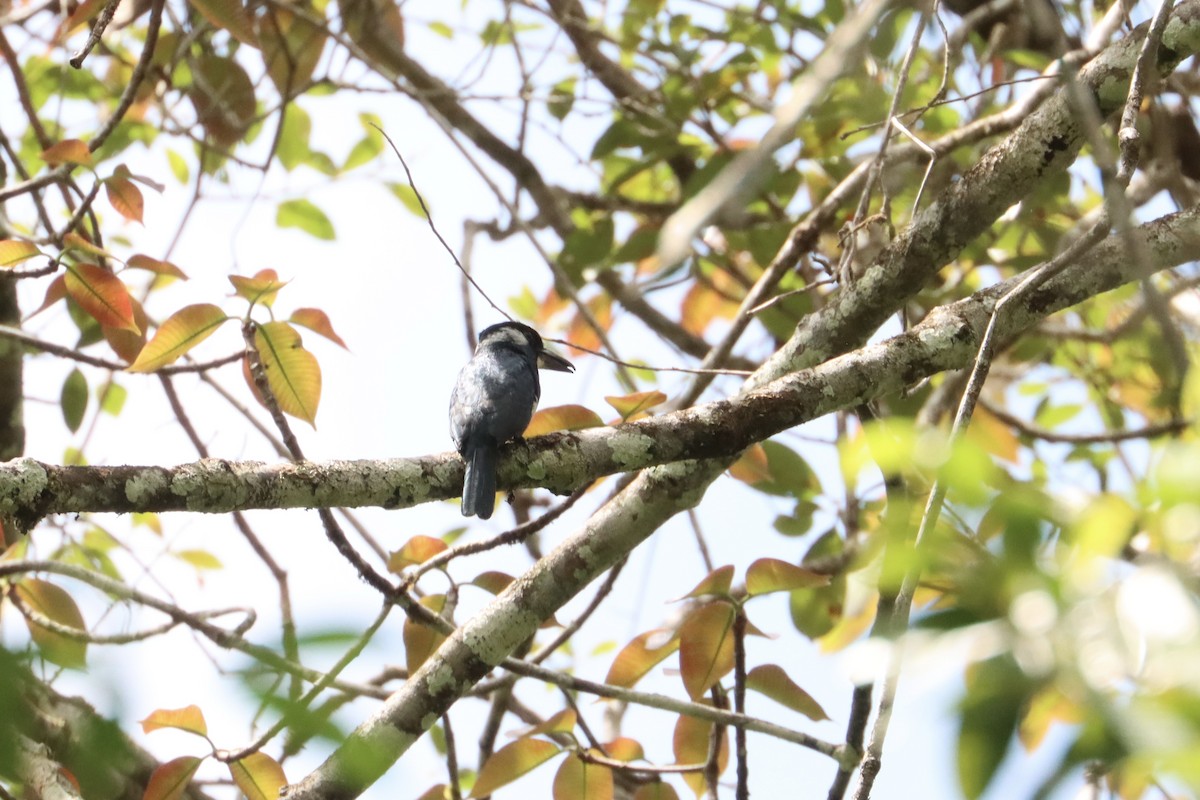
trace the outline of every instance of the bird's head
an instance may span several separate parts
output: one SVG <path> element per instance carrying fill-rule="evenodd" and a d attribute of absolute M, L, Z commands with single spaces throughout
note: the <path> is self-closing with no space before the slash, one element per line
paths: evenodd
<path fill-rule="evenodd" d="M 574 366 L 564 358 L 545 348 L 542 338 L 533 328 L 515 321 L 506 321 L 489 326 L 480 332 L 477 350 L 492 348 L 512 348 L 527 354 L 542 369 L 566 372 L 574 372 Z"/>

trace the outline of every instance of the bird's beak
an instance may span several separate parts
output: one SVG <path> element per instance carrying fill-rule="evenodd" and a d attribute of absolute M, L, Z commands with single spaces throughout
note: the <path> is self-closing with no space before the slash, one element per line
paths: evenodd
<path fill-rule="evenodd" d="M 543 349 L 539 354 L 537 359 L 538 367 L 542 369 L 572 373 L 575 371 L 575 367 L 568 361 L 564 358 L 548 350 Z"/>

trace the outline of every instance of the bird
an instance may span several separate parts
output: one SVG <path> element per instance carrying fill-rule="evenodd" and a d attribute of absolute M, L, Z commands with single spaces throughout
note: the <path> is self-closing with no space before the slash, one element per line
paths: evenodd
<path fill-rule="evenodd" d="M 519 436 L 528 426 L 540 398 L 539 368 L 564 372 L 575 372 L 570 362 L 546 348 L 540 335 L 532 328 L 515 320 L 490 325 L 481 332 L 472 358 L 460 371 L 451 396 L 449 414 L 451 434 L 457 450 L 466 464 L 461 509 L 463 515 L 488 519 L 494 511 L 498 452 L 501 445 Z"/>

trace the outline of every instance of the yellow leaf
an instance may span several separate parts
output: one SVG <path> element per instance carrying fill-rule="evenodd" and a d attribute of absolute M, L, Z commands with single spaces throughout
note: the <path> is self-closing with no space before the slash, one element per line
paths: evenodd
<path fill-rule="evenodd" d="M 253 304 L 260 304 L 268 308 L 272 306 L 279 290 L 289 283 L 280 280 L 276 271 L 272 269 L 263 269 L 251 277 L 239 276 L 230 276 L 229 279 L 238 295 L 248 300 Z"/>
<path fill-rule="evenodd" d="M 129 258 L 126 263 L 127 267 L 145 270 L 158 274 L 172 276 L 186 281 L 189 277 L 177 266 L 170 262 L 157 259 L 141 254 L 135 254 Z"/>
<path fill-rule="evenodd" d="M 26 606 L 52 621 L 61 625 L 85 632 L 85 624 L 78 606 L 65 590 L 49 582 L 30 578 L 15 585 L 16 594 Z M 86 661 L 86 641 L 70 638 L 27 619 L 27 623 L 31 637 L 47 660 L 65 667 L 83 667 Z"/>
<path fill-rule="evenodd" d="M 526 439 L 556 431 L 570 431 L 603 426 L 603 422 L 596 413 L 582 406 L 570 404 L 543 409 L 534 414 L 529 425 L 523 434 Z"/>
<path fill-rule="evenodd" d="M 512 743 L 502 748 L 487 759 L 480 769 L 477 779 L 470 794 L 471 798 L 487 796 L 497 789 L 517 779 L 561 752 L 560 748 L 551 742 L 539 739 L 525 738 Z"/>
<path fill-rule="evenodd" d="M 288 782 L 281 766 L 274 759 L 262 752 L 257 752 L 230 764 L 229 768 L 233 780 L 248 800 L 277 800 L 280 791 Z"/>
<path fill-rule="evenodd" d="M 164 728 L 169 728 L 181 730 L 203 736 L 207 736 L 207 728 L 205 719 L 201 710 L 198 706 L 193 704 L 179 709 L 157 709 L 141 721 L 143 732 L 147 733 Z"/>
<path fill-rule="evenodd" d="M 781 704 L 807 716 L 816 722 L 829 719 L 822 707 L 804 690 L 791 680 L 783 668 L 773 664 L 757 666 L 748 672 L 746 678 L 746 687 L 759 692 Z"/>
<path fill-rule="evenodd" d="M 676 763 L 682 765 L 701 764 L 707 762 L 713 723 L 706 720 L 680 715 L 675 726 L 672 745 Z M 724 771 L 729 761 L 729 749 L 728 730 L 724 730 L 717 753 L 717 768 L 718 774 Z M 706 791 L 705 780 L 700 773 L 686 773 L 682 777 L 698 798 Z M 712 705 L 706 700 L 701 700 L 704 705 Z"/>
<path fill-rule="evenodd" d="M 132 181 L 124 177 L 114 175 L 104 181 L 107 198 L 115 210 L 127 220 L 143 223 L 144 200 L 140 190 Z"/>
<path fill-rule="evenodd" d="M 0 267 L 12 267 L 28 259 L 41 254 L 37 246 L 30 242 L 19 240 L 7 240 L 0 240 Z"/>
<path fill-rule="evenodd" d="M 388 558 L 387 569 L 394 573 L 400 573 L 405 567 L 421 564 L 447 549 L 445 542 L 438 538 L 421 535 L 410 538 L 399 550 L 391 552 Z"/>
<path fill-rule="evenodd" d="M 686 689 L 693 700 L 700 698 L 725 675 L 732 671 L 734 658 L 734 636 L 733 631 L 736 609 L 730 602 L 715 601 L 692 611 L 685 619 L 679 630 L 681 675 Z"/>
<path fill-rule="evenodd" d="M 731 589 L 734 570 L 733 565 L 725 565 L 715 569 L 699 582 L 691 591 L 679 598 L 675 598 L 672 602 L 676 602 L 687 598 L 700 597 L 706 595 L 729 595 Z"/>
<path fill-rule="evenodd" d="M 406 618 L 403 625 L 402 634 L 406 656 L 406 666 L 410 675 L 414 674 L 428 658 L 439 648 L 446 638 L 444 634 L 411 618 Z M 445 607 L 446 596 L 438 594 L 420 598 L 420 604 L 436 614 L 440 614 Z"/>
<path fill-rule="evenodd" d="M 314 425 L 321 394 L 321 371 L 316 358 L 302 347 L 300 334 L 287 322 L 269 322 L 258 326 L 255 332 L 255 344 L 270 388 L 280 408 L 284 412 Z"/>
<path fill-rule="evenodd" d="M 754 561 L 747 570 L 746 585 L 747 593 L 753 596 L 782 591 L 790 591 L 802 588 L 828 585 L 831 577 L 776 559 L 764 558 Z"/>
<path fill-rule="evenodd" d="M 56 143 L 42 152 L 41 157 L 50 167 L 56 167 L 65 163 L 87 166 L 91 166 L 93 162 L 92 155 L 86 143 L 78 139 L 68 139 Z"/>
<path fill-rule="evenodd" d="M 629 394 L 624 396 L 606 396 L 605 400 L 619 413 L 624 421 L 629 421 L 634 415 L 643 414 L 648 409 L 664 403 L 667 399 L 667 395 L 660 391 L 647 391 Z"/>
<path fill-rule="evenodd" d="M 631 688 L 655 666 L 680 648 L 678 635 L 669 635 L 665 629 L 656 629 L 637 636 L 618 653 L 611 666 L 605 679 L 605 683 L 627 688 Z"/>
<path fill-rule="evenodd" d="M 181 309 L 173 314 L 159 327 L 154 336 L 144 347 L 128 370 L 132 372 L 152 372 L 171 363 L 206 339 L 223 323 L 229 318 L 219 307 L 209 304 L 196 304 Z"/>
<path fill-rule="evenodd" d="M 561 764 L 556 774 L 552 787 L 552 800 L 611 800 L 614 796 L 614 784 L 612 770 L 608 767 L 583 761 L 577 754 L 572 753 Z"/>

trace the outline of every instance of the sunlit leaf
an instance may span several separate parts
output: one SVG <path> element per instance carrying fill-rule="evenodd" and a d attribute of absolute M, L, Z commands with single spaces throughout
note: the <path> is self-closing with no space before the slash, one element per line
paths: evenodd
<path fill-rule="evenodd" d="M 566 708 L 550 717 L 542 723 L 531 728 L 521 733 L 521 737 L 567 733 L 572 733 L 578 721 L 576 712 L 571 708 Z"/>
<path fill-rule="evenodd" d="M 729 468 L 730 475 L 738 480 L 751 485 L 770 479 L 771 475 L 767 454 L 761 444 L 756 443 L 745 451 Z"/>
<path fill-rule="evenodd" d="M 802 588 L 829 585 L 830 577 L 777 559 L 763 558 L 753 562 L 747 570 L 746 579 L 746 591 L 751 596 L 781 591 L 790 591 Z"/>
<path fill-rule="evenodd" d="M 691 590 L 680 598 L 676 598 L 675 601 L 709 595 L 728 596 L 731 590 L 734 568 L 731 564 L 716 568 L 706 576 Z"/>
<path fill-rule="evenodd" d="M 207 21 L 216 27 L 227 31 L 242 43 L 256 47 L 258 43 L 254 30 L 251 16 L 240 0 L 189 0 L 189 3 L 201 13 Z"/>
<path fill-rule="evenodd" d="M 691 765 L 707 763 L 713 723 L 692 717 L 680 715 L 675 726 L 672 743 L 675 762 L 680 765 Z M 727 767 L 729 758 L 729 748 L 728 729 L 723 731 L 717 753 L 717 770 L 719 775 Z M 699 799 L 706 791 L 704 776 L 698 773 L 686 773 L 681 776 Z M 712 705 L 706 700 L 699 700 L 706 705 Z"/>
<path fill-rule="evenodd" d="M 299 308 L 292 312 L 288 320 L 309 329 L 330 340 L 348 350 L 347 345 L 334 330 L 327 314 L 319 308 Z"/>
<path fill-rule="evenodd" d="M 268 307 L 272 306 L 280 289 L 286 286 L 289 282 L 280 280 L 277 272 L 270 268 L 261 270 L 250 277 L 235 275 L 229 276 L 229 280 L 234 287 L 237 295 L 246 299 L 253 304 L 258 304 Z"/>
<path fill-rule="evenodd" d="M 67 139 L 53 145 L 42 152 L 41 157 L 49 166 L 56 167 L 62 164 L 70 164 L 86 166 L 91 166 L 93 162 L 92 154 L 86 143 L 78 139 Z"/>
<path fill-rule="evenodd" d="M 22 581 L 14 587 L 17 595 L 25 605 L 53 622 L 82 632 L 86 630 L 83 617 L 76 603 L 66 591 L 55 585 L 42 580 L 29 578 Z M 45 659 L 64 667 L 82 668 L 86 662 L 87 642 L 68 637 L 27 619 L 27 624 L 32 639 Z"/>
<path fill-rule="evenodd" d="M 86 378 L 79 369 L 73 369 L 64 382 L 61 393 L 60 402 L 65 424 L 69 430 L 73 433 L 79 429 L 86 411 L 88 400 L 88 386 Z"/>
<path fill-rule="evenodd" d="M 569 431 L 604 426 L 603 421 L 596 413 L 580 405 L 562 405 L 539 410 L 533 416 L 523 435 L 526 439 L 557 431 Z"/>
<path fill-rule="evenodd" d="M 541 739 L 525 738 L 512 743 L 502 748 L 487 759 L 480 769 L 478 776 L 469 796 L 473 798 L 490 795 L 497 789 L 514 781 L 561 752 L 561 748 L 553 743 Z"/>
<path fill-rule="evenodd" d="M 99 323 L 116 328 L 124 328 L 136 333 L 141 332 L 134 318 L 132 302 L 127 288 L 116 276 L 100 267 L 92 264 L 69 265 L 64 284 L 66 291 L 77 304 Z"/>
<path fill-rule="evenodd" d="M 229 318 L 219 307 L 209 304 L 196 304 L 181 309 L 170 316 L 158 329 L 152 339 L 148 342 L 128 369 L 132 372 L 152 372 L 172 363 L 208 337 Z"/>
<path fill-rule="evenodd" d="M 135 254 L 127 260 L 126 265 L 130 268 L 145 270 L 158 274 L 172 276 L 186 281 L 189 277 L 177 266 L 170 262 L 161 260 L 142 254 Z"/>
<path fill-rule="evenodd" d="M 611 800 L 614 796 L 614 784 L 612 771 L 609 767 L 585 762 L 577 754 L 571 753 L 560 765 L 552 785 L 552 800 Z"/>
<path fill-rule="evenodd" d="M 28 241 L 5 239 L 0 241 L 0 266 L 5 268 L 14 266 L 24 261 L 42 254 L 37 246 Z"/>
<path fill-rule="evenodd" d="M 1019 739 L 1025 750 L 1031 752 L 1038 748 L 1051 728 L 1057 723 L 1072 725 L 1082 722 L 1085 715 L 1081 708 L 1055 687 L 1051 686 L 1037 692 L 1023 710 L 1018 729 Z"/>
<path fill-rule="evenodd" d="M 628 421 L 636 415 L 644 415 L 647 410 L 667 401 L 667 396 L 659 391 L 647 391 L 634 393 L 623 396 L 606 396 L 605 399 L 621 416 L 624 421 Z"/>
<path fill-rule="evenodd" d="M 505 589 L 515 579 L 510 575 L 497 571 L 486 571 L 476 576 L 470 583 L 492 594 L 497 595 Z"/>
<path fill-rule="evenodd" d="M 766 664 L 751 669 L 746 676 L 746 687 L 758 692 L 789 708 L 817 721 L 830 719 L 822 707 L 804 690 L 791 679 L 783 668 L 773 664 Z"/>
<path fill-rule="evenodd" d="M 177 800 L 182 797 L 203 760 L 193 756 L 182 756 L 161 764 L 152 772 L 143 795 L 143 800 Z"/>
<path fill-rule="evenodd" d="M 438 538 L 421 535 L 411 537 L 399 550 L 394 551 L 389 554 L 387 566 L 388 570 L 394 573 L 400 573 L 404 568 L 421 564 L 448 549 L 446 543 Z"/>
<path fill-rule="evenodd" d="M 316 358 L 302 347 L 300 334 L 287 322 L 270 322 L 257 326 L 255 333 L 255 342 L 269 386 L 282 411 L 314 425 L 321 394 L 321 371 Z"/>
<path fill-rule="evenodd" d="M 319 62 L 327 36 L 326 31 L 302 16 L 293 13 L 283 6 L 274 5 L 265 7 L 263 15 L 257 18 L 257 31 L 267 72 L 280 94 L 290 96 L 308 84 Z M 320 13 L 310 6 L 305 6 L 309 13 Z"/>
<path fill-rule="evenodd" d="M 402 636 L 405 648 L 406 664 L 409 675 L 413 675 L 421 666 L 441 645 L 447 637 L 442 633 L 407 616 L 403 625 Z M 445 595 L 437 594 L 420 597 L 420 604 L 435 614 L 440 614 L 445 606 L 446 599 Z"/>
<path fill-rule="evenodd" d="M 142 223 L 144 212 L 144 199 L 140 190 L 132 181 L 125 177 L 115 175 L 104 180 L 106 195 L 113 208 L 127 220 Z"/>
<path fill-rule="evenodd" d="M 249 800 L 278 800 L 279 792 L 288 782 L 282 768 L 276 760 L 262 752 L 257 752 L 228 765 L 230 774 L 238 788 Z"/>
<path fill-rule="evenodd" d="M 691 611 L 685 619 L 679 630 L 681 675 L 686 689 L 693 700 L 702 698 L 712 686 L 732 670 L 734 659 L 734 638 L 733 631 L 736 609 L 730 602 L 715 601 Z"/>
<path fill-rule="evenodd" d="M 422 208 L 420 201 L 414 189 L 408 184 L 390 182 L 386 184 L 388 188 L 393 194 L 404 206 L 408 210 L 416 216 L 422 219 L 425 219 L 425 213 Z"/>
<path fill-rule="evenodd" d="M 136 332 L 125 328 L 117 328 L 104 325 L 99 326 L 103 337 L 115 353 L 122 359 L 128 363 L 132 363 L 143 349 L 146 343 L 145 331 L 149 328 L 149 321 L 141 304 L 137 299 L 130 297 L 134 321 L 138 329 Z"/>
<path fill-rule="evenodd" d="M 141 721 L 142 731 L 147 733 L 164 728 L 169 728 L 181 730 L 203 736 L 207 736 L 207 725 L 201 710 L 196 704 L 177 709 L 157 709 Z"/>
<path fill-rule="evenodd" d="M 608 757 L 616 760 L 630 762 L 645 758 L 644 748 L 638 741 L 628 737 L 620 737 L 604 744 L 604 750 Z"/>
<path fill-rule="evenodd" d="M 332 222 L 326 214 L 312 202 L 306 199 L 295 199 L 280 203 L 277 209 L 276 220 L 277 226 L 281 228 L 297 228 L 306 232 L 318 239 L 331 241 L 336 239 L 336 232 Z"/>
<path fill-rule="evenodd" d="M 63 240 L 64 250 L 68 250 L 77 251 L 102 258 L 111 258 L 112 254 L 75 232 L 70 232 L 64 235 Z"/>
<path fill-rule="evenodd" d="M 678 794 L 671 785 L 663 781 L 658 781 L 641 785 L 633 794 L 632 800 L 679 800 Z"/>
<path fill-rule="evenodd" d="M 664 629 L 657 629 L 640 634 L 625 646 L 618 654 L 610 667 L 604 682 L 610 684 L 630 689 L 655 666 L 679 649 L 679 638 Z"/>
<path fill-rule="evenodd" d="M 222 562 L 213 554 L 205 550 L 197 549 L 186 549 L 184 550 L 174 551 L 173 555 L 198 570 L 219 570 L 223 568 Z"/>

